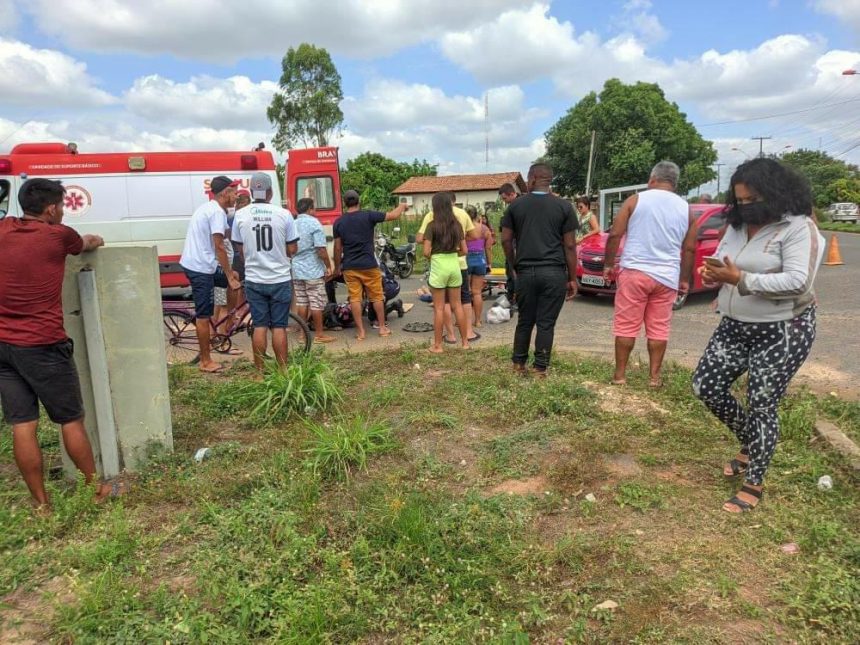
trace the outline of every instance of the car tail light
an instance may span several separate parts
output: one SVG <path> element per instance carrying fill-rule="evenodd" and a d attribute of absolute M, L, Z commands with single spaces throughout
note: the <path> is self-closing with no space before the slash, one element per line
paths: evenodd
<path fill-rule="evenodd" d="M 256 170 L 258 167 L 258 163 L 256 155 L 241 155 L 241 170 Z"/>
<path fill-rule="evenodd" d="M 0 174 L 12 174 L 12 167 L 11 160 L 7 159 L 0 159 Z"/>

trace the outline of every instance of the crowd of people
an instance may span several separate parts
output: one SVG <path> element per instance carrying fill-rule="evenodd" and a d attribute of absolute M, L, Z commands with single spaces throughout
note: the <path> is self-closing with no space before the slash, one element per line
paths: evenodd
<path fill-rule="evenodd" d="M 744 476 L 744 484 L 723 508 L 734 513 L 752 510 L 762 498 L 763 482 L 779 436 L 778 405 L 790 381 L 809 354 L 815 335 L 816 308 L 813 284 L 825 245 L 813 218 L 810 188 L 803 178 L 773 159 L 754 159 L 740 166 L 732 177 L 726 200 L 727 226 L 716 253 L 699 269 L 704 282 L 719 289 L 717 308 L 721 319 L 692 377 L 693 392 L 738 437 L 738 452 L 722 470 L 727 477 Z M 374 226 L 401 217 L 408 207 L 403 203 L 387 213 L 363 209 L 356 191 L 344 193 L 345 214 L 333 224 L 334 249 L 331 257 L 311 198 L 299 199 L 293 213 L 272 203 L 273 191 L 270 175 L 255 172 L 243 204 L 236 181 L 221 175 L 211 180 L 211 198 L 192 214 L 180 263 L 192 287 L 202 372 L 224 369 L 210 357 L 211 319 L 217 306 L 230 308 L 240 296 L 248 300 L 254 325 L 252 343 L 255 366 L 261 370 L 270 339 L 276 362 L 288 362 L 287 327 L 291 305 L 314 324 L 318 344 L 333 340 L 322 330 L 327 282 L 341 276 L 347 285 L 358 341 L 367 337 L 361 309 L 366 300 L 375 311 L 380 337 L 392 334 L 386 323 L 381 271 L 374 253 Z M 12 425 L 15 459 L 37 505 L 48 507 L 36 432 L 39 401 L 61 429 L 67 452 L 101 499 L 124 492 L 115 483 L 97 483 L 93 454 L 84 429 L 83 408 L 71 342 L 63 329 L 61 290 L 66 256 L 96 249 L 104 243 L 98 236 L 81 236 L 62 223 L 64 187 L 57 181 L 33 178 L 23 183 L 18 197 L 25 216 L 0 220 L 0 392 L 5 420 Z M 687 202 L 676 194 L 680 172 L 676 164 L 663 160 L 652 169 L 647 189 L 627 199 L 613 220 L 605 255 L 604 280 L 617 283 L 614 314 L 615 368 L 610 383 L 624 387 L 629 356 L 644 326 L 650 362 L 649 386 L 662 387 L 661 369 L 670 333 L 673 304 L 678 293 L 690 289 L 697 230 Z M 510 363 L 515 374 L 546 378 L 550 368 L 556 323 L 565 301 L 576 296 L 577 241 L 601 232 L 587 197 L 571 202 L 552 193 L 553 170 L 539 162 L 529 169 L 525 195 L 506 184 L 499 192 L 506 206 L 500 227 L 509 289 L 518 311 Z M 491 266 L 495 233 L 476 211 L 457 208 L 454 194 L 442 191 L 432 197 L 432 209 L 423 219 L 416 239 L 430 263 L 429 282 L 433 302 L 434 336 L 428 351 L 440 354 L 446 343 L 468 348 L 480 335 L 483 281 Z M 749 373 L 746 407 L 732 394 L 731 387 L 743 373 Z"/>

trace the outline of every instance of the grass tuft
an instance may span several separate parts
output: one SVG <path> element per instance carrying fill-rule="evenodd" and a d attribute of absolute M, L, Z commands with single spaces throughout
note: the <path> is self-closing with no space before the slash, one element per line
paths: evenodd
<path fill-rule="evenodd" d="M 250 418 L 269 424 L 289 419 L 292 415 L 309 416 L 330 409 L 342 400 L 341 390 L 335 382 L 333 370 L 317 353 L 303 353 L 292 353 L 287 365 L 283 368 L 274 363 L 267 363 L 262 381 L 249 381 L 237 387 L 234 392 L 228 392 L 224 395 L 233 406 L 246 409 Z"/>
<path fill-rule="evenodd" d="M 373 455 L 391 451 L 396 445 L 391 436 L 391 428 L 386 424 L 360 417 L 323 423 L 307 422 L 307 426 L 313 436 L 311 445 L 307 450 L 314 473 L 324 477 L 348 480 L 354 470 L 366 470 L 368 457 Z"/>

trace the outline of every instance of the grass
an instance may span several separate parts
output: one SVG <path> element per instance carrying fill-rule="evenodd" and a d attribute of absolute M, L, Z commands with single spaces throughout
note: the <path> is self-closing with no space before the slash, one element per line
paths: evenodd
<path fill-rule="evenodd" d="M 819 229 L 826 231 L 856 233 L 860 233 L 860 224 L 844 222 L 819 222 Z"/>
<path fill-rule="evenodd" d="M 334 380 L 328 363 L 321 359 L 320 353 L 295 352 L 283 369 L 273 361 L 267 362 L 262 380 L 251 380 L 235 388 L 235 393 L 228 392 L 223 395 L 231 409 L 246 409 L 251 419 L 268 423 L 283 421 L 294 415 L 312 416 L 318 412 L 327 410 L 342 400 L 342 394 Z"/>
<path fill-rule="evenodd" d="M 243 643 L 404 642 L 408 643 L 703 642 L 856 642 L 860 636 L 860 481 L 842 460 L 810 441 L 812 424 L 820 414 L 857 430 L 858 405 L 797 389 L 782 405 L 783 438 L 770 468 L 763 505 L 752 514 L 731 517 L 719 509 L 736 488 L 720 476 L 720 465 L 735 450 L 733 440 L 690 394 L 688 370 L 670 367 L 663 391 L 650 391 L 645 370 L 633 370 L 628 388 L 602 388 L 611 373 L 607 363 L 573 354 L 560 355 L 546 383 L 510 375 L 504 349 L 476 350 L 416 359 L 414 345 L 390 352 L 343 354 L 329 362 L 298 357 L 293 371 L 254 382 L 252 370 L 240 364 L 214 379 L 177 366 L 171 370 L 175 453 L 154 455 L 135 479 L 132 496 L 98 508 L 86 492 L 58 480 L 50 483 L 57 512 L 49 519 L 34 518 L 12 460 L 7 428 L 0 432 L 0 627 L 6 640 L 90 643 Z M 56 429 L 44 423 L 40 435 L 49 463 L 57 460 Z M 831 474 L 836 484 L 828 493 L 814 486 L 821 474 Z M 211 456 L 197 465 L 192 456 L 201 445 L 212 446 Z M 797 542 L 800 554 L 784 554 L 781 545 Z M 608 599 L 617 609 L 594 609 Z"/>
<path fill-rule="evenodd" d="M 390 451 L 397 445 L 392 440 L 390 427 L 383 423 L 360 417 L 321 423 L 308 422 L 307 426 L 313 437 L 311 446 L 307 449 L 314 474 L 339 479 L 348 479 L 354 470 L 366 470 L 368 457 Z"/>

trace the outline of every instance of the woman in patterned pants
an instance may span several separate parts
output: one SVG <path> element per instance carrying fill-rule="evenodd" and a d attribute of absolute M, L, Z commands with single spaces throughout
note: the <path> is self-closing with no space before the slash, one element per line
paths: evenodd
<path fill-rule="evenodd" d="M 812 285 L 823 254 L 824 242 L 812 217 L 812 201 L 807 181 L 773 159 L 755 159 L 740 166 L 732 177 L 726 207 L 728 227 L 714 257 L 707 258 L 702 270 L 703 282 L 722 285 L 717 299 L 720 321 L 693 376 L 693 390 L 716 417 L 737 435 L 740 451 L 724 468 L 725 477 L 744 475 L 745 481 L 739 493 L 723 505 L 725 511 L 737 513 L 753 509 L 762 497 L 763 481 L 779 437 L 778 405 L 795 373 L 808 357 L 815 335 L 816 306 Z M 746 371 L 748 375 L 746 408 L 729 392 L 733 383 Z"/>

